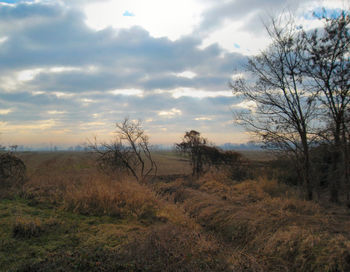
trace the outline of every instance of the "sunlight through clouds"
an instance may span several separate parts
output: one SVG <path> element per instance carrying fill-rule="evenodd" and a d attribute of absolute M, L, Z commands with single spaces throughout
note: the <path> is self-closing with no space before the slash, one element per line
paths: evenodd
<path fill-rule="evenodd" d="M 229 142 L 236 138 L 235 134 L 243 132 L 232 124 L 232 108 L 255 110 L 256 105 L 239 99 L 237 93 L 233 95 L 228 82 L 243 78 L 249 82 L 245 68 L 249 57 L 265 49 L 270 42 L 262 23 L 270 13 L 281 14 L 285 8 L 292 7 L 298 22 L 308 29 L 318 26 L 320 22 L 311 16 L 313 11 L 320 11 L 323 7 L 335 11 L 344 7 L 344 0 L 260 0 L 248 1 L 176 0 L 54 0 L 14 1 L 0 1 L 0 101 L 1 131 L 4 141 L 41 141 L 46 138 L 73 144 L 92 135 L 97 131 L 110 136 L 108 128 L 113 132 L 113 124 L 126 116 L 143 119 L 153 141 L 171 144 L 185 131 L 194 128 L 213 137 L 217 142 Z"/>
<path fill-rule="evenodd" d="M 205 8 L 199 1 L 187 0 L 170 1 L 158 0 L 123 0 L 113 1 L 113 0 L 100 3 L 94 3 L 89 5 L 84 9 L 87 17 L 86 22 L 89 27 L 100 30 L 110 26 L 117 28 L 128 28 L 136 25 L 141 26 L 151 33 L 155 37 L 167 37 L 173 40 L 177 39 L 183 35 L 190 34 L 194 27 L 199 23 L 201 11 Z M 126 13 L 134 16 L 125 16 Z"/>

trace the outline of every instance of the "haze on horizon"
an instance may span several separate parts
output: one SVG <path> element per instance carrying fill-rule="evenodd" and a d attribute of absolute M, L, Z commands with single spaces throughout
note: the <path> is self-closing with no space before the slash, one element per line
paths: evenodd
<path fill-rule="evenodd" d="M 46 143 L 69 145 L 81 143 L 94 136 L 107 140 L 113 137 L 114 123 L 128 116 L 132 119 L 140 119 L 153 144 L 172 144 L 179 141 L 184 132 L 193 129 L 198 130 L 211 141 L 220 144 L 227 142 L 240 143 L 251 140 L 241 127 L 233 124 L 232 110 L 236 108 L 248 108 L 252 105 L 233 96 L 227 84 L 230 80 L 243 74 L 247 57 L 258 53 L 270 43 L 263 25 L 267 18 L 291 11 L 305 28 L 318 27 L 319 21 L 312 15 L 324 9 L 333 12 L 345 8 L 346 0 L 232 0 L 226 1 L 204 0 L 114 0 L 40 0 L 0 1 L 0 143 L 5 144 L 36 145 Z"/>

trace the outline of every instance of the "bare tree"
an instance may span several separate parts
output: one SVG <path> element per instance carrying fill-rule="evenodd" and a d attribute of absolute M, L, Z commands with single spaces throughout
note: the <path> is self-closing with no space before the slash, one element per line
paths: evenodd
<path fill-rule="evenodd" d="M 150 175 L 157 175 L 157 166 L 153 158 L 150 150 L 149 137 L 146 135 L 144 130 L 140 121 L 135 121 L 125 118 L 122 122 L 116 123 L 117 131 L 116 130 L 117 136 L 113 142 L 109 143 L 104 142 L 99 144 L 96 139 L 90 145 L 91 149 L 98 154 L 98 161 L 101 168 L 105 170 L 108 169 L 114 171 L 126 171 L 132 174 L 138 182 L 145 182 Z"/>
<path fill-rule="evenodd" d="M 318 100 L 322 103 L 327 126 L 319 133 L 332 147 L 332 171 L 329 172 L 330 177 L 331 201 L 338 202 L 339 198 L 338 194 L 341 180 L 346 179 L 348 184 L 350 183 L 349 154 L 347 134 L 348 126 L 346 115 L 348 114 L 350 99 L 350 29 L 350 17 L 348 13 L 342 12 L 338 17 L 327 18 L 325 13 L 320 19 L 324 21 L 324 25 L 323 29 L 303 33 L 305 41 L 306 58 L 305 73 L 312 81 L 312 86 L 318 93 Z"/>
<path fill-rule="evenodd" d="M 307 199 L 311 200 L 313 196 L 313 188 L 310 168 L 310 146 L 314 138 L 312 133 L 312 126 L 315 115 L 315 94 L 309 91 L 303 81 L 303 58 L 304 40 L 291 20 L 283 28 L 278 20 L 272 19 L 272 24 L 267 29 L 272 42 L 268 48 L 257 56 L 250 58 L 247 69 L 251 77 L 255 78 L 255 83 L 249 82 L 242 78 L 230 84 L 234 93 L 239 95 L 247 101 L 252 101 L 256 104 L 253 110 L 237 112 L 235 118 L 249 130 L 261 138 L 267 148 L 280 151 L 293 157 L 304 186 Z"/>

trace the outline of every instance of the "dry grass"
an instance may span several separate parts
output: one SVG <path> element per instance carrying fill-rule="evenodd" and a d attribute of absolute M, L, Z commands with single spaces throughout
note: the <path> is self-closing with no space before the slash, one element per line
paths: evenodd
<path fill-rule="evenodd" d="M 158 209 L 158 202 L 153 193 L 146 187 L 134 182 L 116 182 L 106 178 L 103 179 L 91 180 L 83 184 L 77 184 L 69 185 L 64 196 L 64 205 L 65 209 L 83 214 L 100 215 L 107 215 L 121 217 L 134 216 L 139 219 L 143 219 L 155 217 Z"/>
<path fill-rule="evenodd" d="M 299 197 L 299 193 L 291 187 L 267 179 L 250 180 L 238 183 L 227 180 L 224 174 L 209 173 L 198 181 L 197 186 L 186 187 L 186 182 L 179 180 L 173 183 L 158 185 L 158 191 L 164 194 L 171 194 L 167 197 L 171 200 L 181 199 L 182 206 L 189 215 L 204 228 L 213 233 L 222 240 L 231 251 L 226 253 L 234 271 L 349 271 L 350 263 L 350 240 L 344 228 L 350 224 L 335 224 L 339 218 L 329 212 L 315 202 L 305 201 Z"/>
<path fill-rule="evenodd" d="M 58 209 L 86 215 L 119 217 L 128 219 L 135 223 L 121 227 L 111 223 L 91 227 L 99 238 L 92 237 L 86 241 L 87 255 L 98 260 L 105 258 L 116 265 L 120 265 L 127 271 L 200 271 L 327 271 L 341 272 L 350 271 L 350 222 L 348 211 L 332 207 L 326 209 L 314 202 L 305 201 L 299 197 L 298 191 L 276 181 L 263 178 L 241 182 L 232 181 L 226 172 L 209 172 L 198 180 L 188 178 L 166 179 L 156 180 L 148 186 L 129 181 L 126 177 L 113 178 L 105 176 L 95 170 L 90 160 L 84 161 L 83 157 L 65 157 L 46 155 L 46 160 L 42 159 L 30 168 L 30 178 L 24 187 L 24 195 L 34 201 L 54 203 Z M 13 228 L 13 237 L 32 237 L 44 229 L 48 223 L 36 222 L 26 218 L 18 218 Z M 107 240 L 111 241 L 112 249 L 101 246 L 97 259 L 94 249 L 88 249 L 97 241 L 101 245 Z M 57 255 L 57 262 L 64 262 L 64 256 Z M 83 257 L 78 251 L 75 261 Z M 178 158 L 167 159 L 165 164 Z"/>
<path fill-rule="evenodd" d="M 124 249 L 124 259 L 131 263 L 133 263 L 136 271 L 224 271 L 226 267 L 225 261 L 219 257 L 220 246 L 212 238 L 202 233 L 187 228 L 172 224 L 167 224 L 159 226 L 155 226 L 147 232 L 135 237 Z"/>

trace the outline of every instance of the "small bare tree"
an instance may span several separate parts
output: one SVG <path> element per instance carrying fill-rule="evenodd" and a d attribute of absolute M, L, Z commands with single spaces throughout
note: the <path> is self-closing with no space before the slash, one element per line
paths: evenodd
<path fill-rule="evenodd" d="M 125 171 L 132 174 L 138 182 L 145 182 L 150 175 L 157 175 L 157 166 L 153 158 L 150 150 L 149 137 L 146 135 L 144 130 L 140 121 L 134 121 L 126 118 L 121 122 L 116 124 L 117 131 L 116 132 L 117 136 L 113 142 L 109 143 L 104 142 L 99 144 L 96 139 L 90 144 L 90 148 L 98 155 L 98 161 L 100 168 L 104 170 L 121 171 Z"/>

